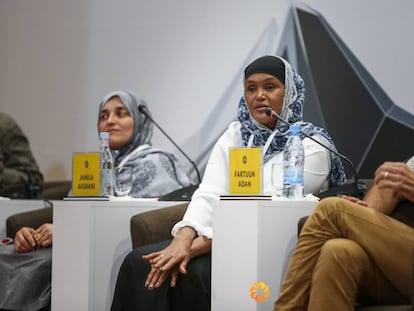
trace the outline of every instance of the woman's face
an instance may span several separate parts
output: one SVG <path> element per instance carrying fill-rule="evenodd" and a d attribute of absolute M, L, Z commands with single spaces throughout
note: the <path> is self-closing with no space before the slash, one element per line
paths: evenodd
<path fill-rule="evenodd" d="M 132 117 L 126 108 L 122 103 L 119 97 L 112 97 L 103 107 L 100 113 L 99 122 L 99 132 L 110 132 L 109 145 L 111 149 L 118 149 L 122 147 L 130 141 L 133 133 L 134 127 L 134 121 Z"/>
<path fill-rule="evenodd" d="M 267 116 L 265 112 L 268 107 L 272 108 L 276 113 L 281 114 L 285 89 L 283 83 L 273 76 L 265 73 L 257 73 L 249 76 L 244 83 L 244 95 L 250 115 L 258 122 L 273 130 L 276 126 L 277 120 Z"/>

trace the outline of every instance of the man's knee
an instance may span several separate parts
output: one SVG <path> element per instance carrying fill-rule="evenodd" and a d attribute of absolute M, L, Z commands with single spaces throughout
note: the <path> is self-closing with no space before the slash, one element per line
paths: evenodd
<path fill-rule="evenodd" d="M 329 217 L 327 218 L 329 218 L 335 215 L 337 215 L 341 213 L 341 211 L 354 208 L 355 203 L 339 197 L 330 197 L 322 200 L 318 203 L 310 217 L 323 218 Z"/>
<path fill-rule="evenodd" d="M 337 197 L 329 197 L 320 201 L 316 207 L 315 206 L 315 211 L 323 211 L 327 212 L 335 210 L 339 206 L 345 203 L 346 202 L 343 198 Z"/>
<path fill-rule="evenodd" d="M 313 211 L 304 224 L 303 228 L 312 227 L 317 227 L 322 226 L 321 223 L 322 220 L 329 219 L 344 207 L 342 205 L 345 200 L 337 197 L 330 197 L 324 199 L 319 202 Z"/>
<path fill-rule="evenodd" d="M 340 238 L 334 238 L 336 239 L 331 239 L 325 242 L 321 249 L 320 260 L 326 261 L 343 265 L 349 264 L 354 265 L 359 265 L 367 260 L 367 255 L 360 245 L 353 241 L 348 239 Z"/>

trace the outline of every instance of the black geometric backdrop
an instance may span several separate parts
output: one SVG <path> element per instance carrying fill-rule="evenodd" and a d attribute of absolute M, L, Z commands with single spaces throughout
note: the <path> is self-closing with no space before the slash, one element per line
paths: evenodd
<path fill-rule="evenodd" d="M 188 149 L 203 137 L 195 163 L 203 174 L 211 149 L 218 138 L 225 130 L 229 122 L 235 119 L 235 108 L 239 98 L 239 87 L 244 66 L 256 57 L 271 53 L 282 56 L 288 60 L 304 79 L 306 90 L 306 98 L 304 108 L 304 119 L 327 129 L 335 141 L 338 151 L 352 161 L 359 178 L 372 178 L 376 168 L 385 161 L 402 161 L 414 154 L 414 116 L 395 105 L 383 90 L 327 22 L 320 13 L 306 5 L 296 4 L 291 6 L 289 13 L 284 25 L 280 29 L 276 21 L 272 21 L 265 30 L 254 47 L 250 52 L 246 61 L 224 92 L 222 97 L 201 127 L 188 141 L 184 149 Z M 352 177 L 353 171 L 350 164 L 344 163 L 348 179 Z"/>
<path fill-rule="evenodd" d="M 290 18 L 285 27 L 282 41 L 279 52 L 293 64 L 296 64 L 296 69 L 301 75 L 305 81 L 306 92 L 306 102 L 304 106 L 304 119 L 326 128 L 334 139 L 339 152 L 345 155 L 352 160 L 360 178 L 371 178 L 379 165 L 386 160 L 399 161 L 403 160 L 414 154 L 414 116 L 395 105 L 392 101 L 343 42 L 321 15 L 312 9 L 306 8 L 292 7 Z M 352 176 L 352 169 L 345 163 L 348 178 Z"/>

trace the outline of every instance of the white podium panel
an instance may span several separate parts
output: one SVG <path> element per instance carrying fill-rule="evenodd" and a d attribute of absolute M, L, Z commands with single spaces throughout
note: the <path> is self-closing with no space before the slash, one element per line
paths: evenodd
<path fill-rule="evenodd" d="M 272 310 L 273 305 L 279 294 L 280 287 L 286 267 L 297 241 L 297 230 L 298 220 L 302 217 L 310 214 L 317 202 L 301 201 L 221 201 L 214 210 L 212 257 L 212 311 L 237 310 Z M 265 301 L 258 302 L 250 297 L 250 288 L 257 282 L 264 282 L 269 288 L 270 294 Z"/>
<path fill-rule="evenodd" d="M 137 201 L 54 201 L 54 230 L 52 276 L 52 311 L 105 311 L 110 309 L 113 293 L 118 272 L 124 258 L 132 248 L 130 233 L 130 219 L 133 215 L 143 212 L 179 204 L 184 202 L 178 202 Z"/>

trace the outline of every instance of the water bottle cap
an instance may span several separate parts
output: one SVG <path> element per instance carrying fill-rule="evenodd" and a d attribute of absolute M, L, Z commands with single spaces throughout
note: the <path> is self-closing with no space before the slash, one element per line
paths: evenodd
<path fill-rule="evenodd" d="M 293 134 L 298 134 L 300 131 L 300 126 L 297 124 L 294 124 L 290 125 L 290 133 Z"/>
<path fill-rule="evenodd" d="M 109 132 L 100 132 L 100 139 L 109 139 Z"/>

